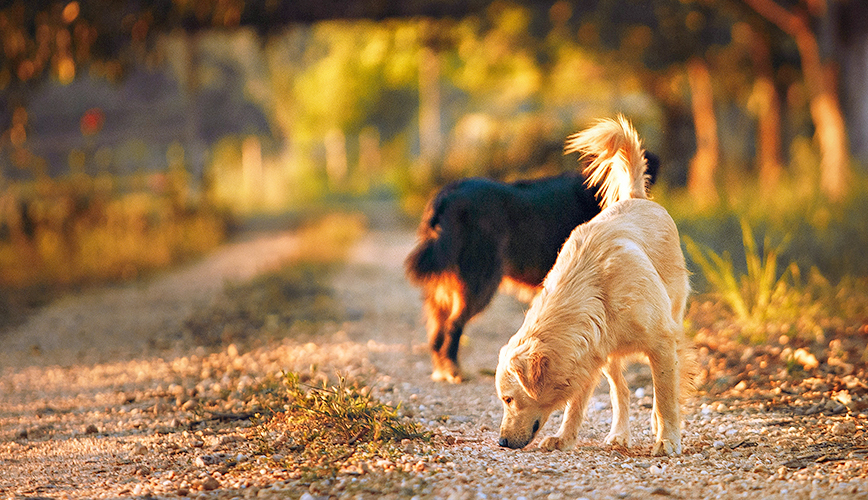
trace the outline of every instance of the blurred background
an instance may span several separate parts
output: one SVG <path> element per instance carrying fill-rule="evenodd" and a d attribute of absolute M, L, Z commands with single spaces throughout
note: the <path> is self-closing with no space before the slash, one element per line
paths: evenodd
<path fill-rule="evenodd" d="M 303 213 L 352 201 L 376 200 L 415 221 L 431 193 L 450 180 L 475 175 L 507 180 L 554 174 L 575 168 L 576 158 L 562 156 L 563 138 L 602 117 L 625 113 L 663 165 L 654 194 L 673 214 L 687 240 L 692 262 L 709 266 L 694 286 L 707 286 L 709 272 L 751 268 L 751 255 L 773 269 L 771 288 L 781 279 L 802 291 L 814 283 L 838 283 L 868 277 L 866 175 L 868 146 L 868 3 L 860 0 L 632 0 L 511 2 L 507 1 L 257 0 L 15 0 L 0 3 L 0 304 L 6 313 L 47 300 L 59 289 L 132 278 L 196 256 L 220 244 L 239 223 L 264 214 Z M 782 276 L 776 262 L 791 263 Z"/>

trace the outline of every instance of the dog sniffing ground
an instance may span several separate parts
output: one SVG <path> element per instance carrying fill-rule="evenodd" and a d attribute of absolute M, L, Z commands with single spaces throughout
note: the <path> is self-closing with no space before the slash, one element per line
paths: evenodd
<path fill-rule="evenodd" d="M 630 389 L 623 375 L 625 362 L 638 353 L 647 357 L 652 373 L 654 456 L 681 454 L 681 405 L 693 387 L 697 372 L 693 347 L 684 334 L 684 316 L 689 289 L 688 273 L 674 221 L 662 206 L 648 199 L 645 155 L 638 134 L 622 115 L 614 120 L 602 120 L 570 138 L 566 148 L 594 158 L 585 169 L 589 181 L 601 186 L 602 213 L 572 231 L 529 309 L 521 328 L 500 351 L 495 384 L 504 409 L 499 444 L 516 450 L 529 444 L 554 410 L 564 409 L 563 424 L 555 435 L 544 438 L 538 447 L 549 450 L 573 451 L 587 405 L 603 372 L 610 384 L 613 424 L 605 443 L 630 447 L 629 402 Z"/>
<path fill-rule="evenodd" d="M 699 339 L 701 363 L 714 369 L 702 392 L 687 403 L 681 457 L 654 458 L 650 454 L 651 375 L 643 368 L 630 370 L 632 449 L 604 446 L 612 412 L 605 387 L 597 388 L 573 452 L 542 452 L 533 444 L 521 451 L 499 448 L 497 440 L 501 410 L 492 379 L 498 351 L 521 324 L 526 305 L 502 295 L 468 328 L 461 361 L 470 379 L 459 385 L 432 382 L 419 293 L 404 280 L 401 263 L 414 242 L 413 230 L 389 224 L 366 233 L 351 250 L 346 262 L 306 285 L 283 294 L 273 310 L 289 309 L 303 316 L 290 327 L 279 314 L 236 306 L 274 283 L 268 279 L 249 281 L 282 258 L 292 261 L 296 242 L 292 234 L 266 234 L 222 249 L 205 260 L 146 283 L 116 287 L 64 298 L 40 311 L 25 324 L 0 336 L 0 498 L 451 498 L 868 498 L 868 438 L 863 427 L 868 388 L 858 372 L 789 379 L 773 347 L 744 348 L 730 342 Z M 244 418 L 251 404 L 243 389 L 283 370 L 311 370 L 365 379 L 377 399 L 395 404 L 435 435 L 431 443 L 408 441 L 396 455 L 347 467 L 330 479 L 306 480 L 292 464 L 261 454 L 253 420 Z M 738 376 L 746 365 L 763 361 L 775 383 L 756 385 Z M 223 292 L 223 278 L 249 285 L 244 296 Z M 545 430 L 555 430 L 561 419 L 556 413 Z"/>

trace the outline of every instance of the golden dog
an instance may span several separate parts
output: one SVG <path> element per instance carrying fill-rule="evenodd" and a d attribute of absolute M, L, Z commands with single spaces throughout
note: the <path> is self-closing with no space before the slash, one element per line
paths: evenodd
<path fill-rule="evenodd" d="M 683 333 L 683 317 L 689 289 L 688 276 L 675 223 L 663 207 L 647 199 L 645 161 L 639 136 L 625 118 L 605 120 L 569 138 L 565 148 L 594 158 L 585 171 L 590 182 L 599 185 L 604 210 L 588 222 L 576 228 L 565 243 L 519 330 L 501 350 L 496 375 L 497 392 L 505 407 L 498 444 L 511 448 L 522 448 L 531 441 L 553 411 L 567 406 L 559 432 L 540 441 L 541 449 L 572 450 L 588 402 L 602 370 L 609 379 L 614 421 L 605 443 L 629 446 L 629 389 L 622 373 L 625 358 L 638 353 L 646 356 L 652 368 L 654 392 L 652 427 L 655 437 L 652 455 L 668 455 L 681 453 L 680 403 L 691 387 L 696 365 L 695 356 Z"/>

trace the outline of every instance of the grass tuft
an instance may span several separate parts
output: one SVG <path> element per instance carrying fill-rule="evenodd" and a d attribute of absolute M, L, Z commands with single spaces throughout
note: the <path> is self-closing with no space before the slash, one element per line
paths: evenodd
<path fill-rule="evenodd" d="M 709 248 L 701 245 L 688 236 L 683 236 L 687 253 L 700 268 L 708 282 L 715 288 L 720 297 L 733 311 L 738 319 L 758 323 L 763 322 L 771 311 L 769 307 L 773 301 L 788 293 L 788 281 L 799 276 L 798 266 L 792 263 L 781 276 L 777 276 L 777 264 L 780 248 L 771 244 L 768 237 L 765 238 L 761 252 L 749 224 L 743 219 L 741 225 L 747 273 L 740 276 L 736 276 L 735 267 L 729 252 L 725 251 L 720 254 Z"/>
<path fill-rule="evenodd" d="M 731 311 L 739 339 L 755 343 L 764 343 L 784 335 L 812 340 L 821 340 L 829 333 L 851 329 L 855 325 L 864 324 L 866 301 L 866 280 L 847 277 L 834 286 L 816 267 L 811 269 L 807 277 L 803 277 L 798 265 L 793 261 L 779 274 L 778 262 L 786 241 L 774 246 L 768 237 L 759 245 L 749 224 L 742 219 L 741 224 L 745 262 L 744 271 L 739 271 L 728 251 L 718 253 L 687 236 L 683 236 L 686 251 L 691 260 L 698 266 L 714 295 Z"/>
<path fill-rule="evenodd" d="M 762 333 L 767 322 L 774 322 L 794 320 L 792 306 L 800 301 L 803 294 L 799 287 L 800 273 L 798 266 L 792 262 L 782 274 L 778 275 L 778 257 L 785 243 L 776 246 L 771 243 L 768 237 L 764 239 L 762 247 L 759 246 L 747 221 L 741 219 L 741 228 L 746 267 L 746 274 L 737 274 L 730 253 L 725 251 L 720 254 L 709 248 L 699 244 L 687 235 L 683 236 L 686 251 L 694 263 L 698 265 L 704 276 L 719 297 L 733 312 L 736 320 L 740 322 L 753 341 L 766 341 Z"/>
<path fill-rule="evenodd" d="M 262 451 L 272 456 L 286 457 L 286 461 L 294 461 L 297 469 L 312 478 L 334 476 L 342 468 L 376 457 L 384 457 L 399 453 L 397 445 L 404 440 L 430 440 L 429 433 L 422 431 L 418 424 L 398 415 L 398 408 L 383 404 L 373 398 L 368 389 L 339 376 L 337 385 L 328 386 L 325 382 L 319 387 L 302 383 L 297 373 L 287 373 L 284 378 L 286 401 L 283 411 L 275 414 L 262 427 Z"/>

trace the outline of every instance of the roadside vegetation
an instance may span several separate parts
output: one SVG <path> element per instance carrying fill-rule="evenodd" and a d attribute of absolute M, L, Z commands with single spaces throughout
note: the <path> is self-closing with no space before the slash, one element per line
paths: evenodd
<path fill-rule="evenodd" d="M 257 416 L 262 421 L 258 426 L 260 451 L 275 461 L 301 471 L 310 480 L 337 475 L 340 471 L 361 474 L 366 472 L 368 462 L 378 459 L 393 459 L 407 451 L 413 441 L 430 441 L 431 433 L 423 430 L 419 424 L 407 417 L 399 417 L 398 408 L 381 403 L 372 396 L 369 387 L 340 376 L 335 384 L 330 385 L 324 380 L 321 385 L 303 382 L 298 373 L 286 373 L 283 378 L 283 385 L 277 394 L 284 402 L 281 407 Z M 310 374 L 304 374 L 306 380 L 310 380 Z"/>
<path fill-rule="evenodd" d="M 229 221 L 226 213 L 190 191 L 186 174 L 181 168 L 166 172 L 122 178 L 107 175 L 93 176 L 82 174 L 56 179 L 44 177 L 35 181 L 15 183 L 0 194 L 0 326 L 19 319 L 34 307 L 46 303 L 64 292 L 93 284 L 103 284 L 141 278 L 155 271 L 199 256 L 217 246 L 225 238 Z"/>

